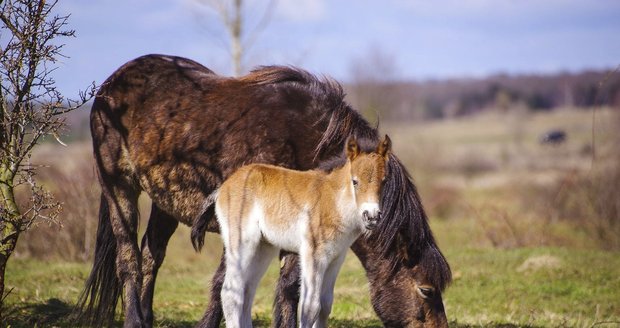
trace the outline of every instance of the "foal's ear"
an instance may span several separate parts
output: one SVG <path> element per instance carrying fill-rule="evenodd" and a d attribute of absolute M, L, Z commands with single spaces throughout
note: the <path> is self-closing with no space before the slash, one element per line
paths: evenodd
<path fill-rule="evenodd" d="M 380 143 L 377 148 L 377 153 L 387 159 L 391 151 L 391 140 L 387 134 L 386 134 L 384 138 Z"/>
<path fill-rule="evenodd" d="M 347 141 L 346 150 L 346 155 L 348 159 L 352 161 L 354 159 L 359 155 L 360 151 L 360 149 L 357 140 L 353 137 L 349 137 Z"/>

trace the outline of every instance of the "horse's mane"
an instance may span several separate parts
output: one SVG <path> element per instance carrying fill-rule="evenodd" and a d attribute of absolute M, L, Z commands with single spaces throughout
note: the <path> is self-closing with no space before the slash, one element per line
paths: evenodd
<path fill-rule="evenodd" d="M 276 65 L 272 66 L 260 66 L 252 71 L 248 74 L 239 78 L 240 81 L 261 85 L 272 84 L 287 82 L 294 82 L 303 85 L 318 85 L 322 83 L 322 81 L 312 74 L 305 70 L 290 66 L 279 66 Z M 327 78 L 323 79 L 331 86 L 337 83 L 331 79 Z M 342 90 L 342 88 L 338 86 L 336 89 Z"/>
<path fill-rule="evenodd" d="M 384 185 L 382 195 L 382 211 L 384 218 L 370 237 L 368 241 L 392 263 L 392 268 L 396 268 L 406 260 L 409 264 L 418 264 L 426 270 L 428 279 L 431 284 L 443 291 L 451 279 L 451 270 L 445 258 L 437 246 L 433 235 L 428 224 L 428 219 L 416 188 L 406 168 L 393 153 L 388 161 L 387 172 L 388 176 Z M 321 141 L 315 150 L 317 155 L 325 152 L 329 145 L 343 145 L 348 136 L 353 135 L 360 140 L 360 149 L 365 152 L 371 152 L 377 147 L 378 141 L 377 130 L 369 126 L 368 122 L 362 118 L 360 114 L 349 106 L 344 102 L 332 111 L 329 126 L 323 134 Z M 319 165 L 320 169 L 328 171 L 344 164 L 345 158 L 341 155 L 325 160 Z M 407 260 L 401 257 L 398 250 L 403 248 L 407 250 Z"/>
<path fill-rule="evenodd" d="M 297 89 L 310 96 L 314 99 L 315 105 L 322 107 L 323 111 L 342 104 L 345 94 L 341 85 L 336 81 L 326 76 L 318 77 L 302 69 L 289 66 L 261 66 L 256 69 L 252 70 L 249 74 L 239 78 L 240 81 L 247 84 L 262 85 L 268 85 L 274 87 L 281 87 Z"/>
<path fill-rule="evenodd" d="M 392 154 L 388 162 L 388 175 L 382 192 L 382 210 L 384 218 L 367 241 L 391 263 L 393 268 L 403 265 L 413 265 L 418 264 L 426 270 L 429 282 L 443 291 L 451 279 L 450 267 L 438 247 L 428 224 L 428 219 L 416 188 L 404 165 Z M 345 94 L 341 85 L 333 79 L 324 76 L 318 77 L 302 69 L 286 66 L 263 66 L 240 78 L 239 81 L 249 84 L 277 87 L 293 88 L 303 91 L 312 101 L 317 113 L 316 122 L 327 120 L 328 123 L 315 149 L 315 160 L 323 160 L 319 168 L 325 171 L 344 164 L 344 158 L 332 155 L 341 151 L 347 138 L 352 135 L 361 141 L 360 146 L 361 150 L 367 152 L 373 151 L 376 147 L 379 139 L 377 131 L 355 110 L 344 101 Z M 402 249 L 406 250 L 407 257 L 405 260 L 400 254 Z"/>
<path fill-rule="evenodd" d="M 318 112 L 328 116 L 329 122 L 316 149 L 316 158 L 320 158 L 326 151 L 333 150 L 334 145 L 343 145 L 347 137 L 352 133 L 359 138 L 367 138 L 378 140 L 377 133 L 359 113 L 353 109 L 344 101 L 345 93 L 342 86 L 335 80 L 327 76 L 318 77 L 310 72 L 296 67 L 286 66 L 262 66 L 239 78 L 242 82 L 259 85 L 283 85 L 301 89 L 314 100 L 314 106 L 319 108 Z M 317 117 L 318 121 L 326 117 Z"/>
<path fill-rule="evenodd" d="M 407 250 L 407 261 L 412 264 L 420 264 L 427 272 L 429 282 L 443 290 L 451 280 L 451 273 L 449 265 L 438 247 L 428 224 L 428 219 L 416 188 L 404 165 L 392 154 L 388 162 L 388 174 L 382 195 L 382 212 L 385 217 L 370 238 L 380 252 L 391 261 L 393 269 L 403 264 L 403 259 L 399 257 L 398 249 L 403 248 Z M 315 158 L 323 158 L 319 168 L 325 170 L 330 170 L 343 164 L 345 157 L 338 156 L 325 159 L 325 155 L 341 150 L 347 138 L 352 135 L 359 139 L 361 151 L 370 152 L 376 148 L 379 139 L 377 131 L 355 110 L 344 101 L 345 94 L 342 87 L 337 81 L 324 76 L 320 78 L 302 69 L 284 66 L 263 66 L 240 79 L 245 82 L 263 85 L 270 84 L 286 84 L 305 89 L 316 101 L 315 106 L 320 106 L 320 112 L 328 116 L 316 119 L 328 118 L 329 122 L 315 150 Z"/>
<path fill-rule="evenodd" d="M 426 272 L 431 284 L 443 291 L 452 278 L 450 268 L 445 258 L 437 246 L 436 242 L 428 224 L 428 218 L 422 204 L 421 199 L 411 178 L 403 164 L 392 154 L 388 163 L 388 175 L 382 193 L 382 212 L 385 218 L 377 228 L 377 235 L 374 239 L 379 245 L 379 249 L 393 261 L 397 260 L 397 248 L 405 246 L 407 251 L 408 261 L 412 264 L 420 264 Z M 397 245 L 402 242 L 405 245 Z"/>

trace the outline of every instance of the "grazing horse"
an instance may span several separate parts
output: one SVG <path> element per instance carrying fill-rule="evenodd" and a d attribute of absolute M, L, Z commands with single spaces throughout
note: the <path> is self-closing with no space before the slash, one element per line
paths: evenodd
<path fill-rule="evenodd" d="M 346 164 L 328 173 L 320 170 L 297 171 L 264 164 L 253 164 L 242 167 L 225 181 L 217 192 L 215 209 L 225 250 L 226 264 L 226 273 L 221 295 L 227 327 L 252 327 L 251 307 L 256 288 L 271 260 L 281 250 L 298 253 L 300 258 L 301 280 L 299 326 L 304 327 L 327 327 L 327 321 L 332 305 L 334 284 L 349 247 L 363 232 L 372 230 L 377 224 L 380 213 L 379 199 L 391 142 L 387 136 L 373 153 L 360 152 L 357 140 L 350 138 L 346 145 Z"/>
<path fill-rule="evenodd" d="M 174 56 L 147 55 L 128 62 L 116 71 L 102 85 L 91 108 L 91 129 L 95 161 L 102 192 L 93 267 L 77 304 L 77 311 L 88 325 L 111 325 L 119 298 L 123 295 L 124 327 L 151 327 L 153 320 L 152 302 L 157 272 L 163 261 L 168 241 L 180 222 L 192 226 L 192 242 L 198 250 L 203 244 L 205 231 L 219 232 L 212 195 L 226 178 L 241 166 L 250 163 L 265 163 L 301 170 L 311 169 L 339 154 L 349 136 L 378 141 L 377 131 L 344 101 L 344 93 L 340 85 L 330 79 L 320 79 L 302 70 L 286 67 L 263 67 L 241 78 L 221 77 L 194 61 Z M 441 294 L 451 279 L 450 268 L 437 246 L 428 224 L 420 198 L 408 173 L 393 153 L 387 164 L 381 203 L 383 219 L 369 238 L 359 237 L 351 247 L 365 269 L 369 282 L 372 305 L 384 325 L 391 327 L 421 326 L 447 327 Z M 274 307 L 274 325 L 278 327 L 295 327 L 299 290 L 299 268 L 297 255 L 284 253 Z M 223 315 L 220 296 L 225 269 L 223 256 L 212 282 L 210 303 L 198 326 L 203 327 L 218 327 Z M 140 247 L 138 243 L 138 197 L 141 192 L 147 193 L 153 202 L 150 216 Z"/>

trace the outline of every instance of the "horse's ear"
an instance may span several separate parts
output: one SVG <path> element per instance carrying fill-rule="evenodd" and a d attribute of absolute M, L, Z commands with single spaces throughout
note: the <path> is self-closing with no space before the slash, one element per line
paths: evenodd
<path fill-rule="evenodd" d="M 351 160 L 355 159 L 359 154 L 360 153 L 360 149 L 356 139 L 354 138 L 356 137 L 349 137 L 347 141 L 346 150 L 346 154 L 348 159 Z"/>
<path fill-rule="evenodd" d="M 391 140 L 387 134 L 386 134 L 384 138 L 380 143 L 377 148 L 377 153 L 387 159 L 391 151 Z"/>

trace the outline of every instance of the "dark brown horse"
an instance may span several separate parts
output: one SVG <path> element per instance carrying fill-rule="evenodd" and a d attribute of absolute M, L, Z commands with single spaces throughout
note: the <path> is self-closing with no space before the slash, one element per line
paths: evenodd
<path fill-rule="evenodd" d="M 121 67 L 103 84 L 94 102 L 91 113 L 91 127 L 96 164 L 102 191 L 94 264 L 78 305 L 81 315 L 92 325 L 111 325 L 120 295 L 124 296 L 125 327 L 151 327 L 153 320 L 152 301 L 157 272 L 163 260 L 168 241 L 180 222 L 192 226 L 192 242 L 198 250 L 203 244 L 205 231 L 217 232 L 212 193 L 236 168 L 249 163 L 267 163 L 302 170 L 310 169 L 339 154 L 348 135 L 378 141 L 377 132 L 359 114 L 344 102 L 344 94 L 340 85 L 330 79 L 319 79 L 301 70 L 287 67 L 264 67 L 238 79 L 221 77 L 196 62 L 178 57 L 150 55 L 133 60 Z M 370 238 L 357 240 L 352 247 L 365 269 L 369 280 L 373 307 L 384 324 L 391 327 L 447 327 L 441 294 L 451 278 L 448 264 L 436 245 L 417 191 L 403 165 L 392 155 L 388 162 L 386 179 L 381 198 L 383 219 Z M 282 254 L 283 260 L 274 309 L 274 326 L 292 328 L 295 324 L 299 289 L 297 255 Z M 226 264 L 222 261 L 213 280 L 210 304 L 198 327 L 217 327 L 222 319 L 220 293 Z M 146 231 L 139 248 L 137 198 L 143 190 L 154 201 Z"/>

